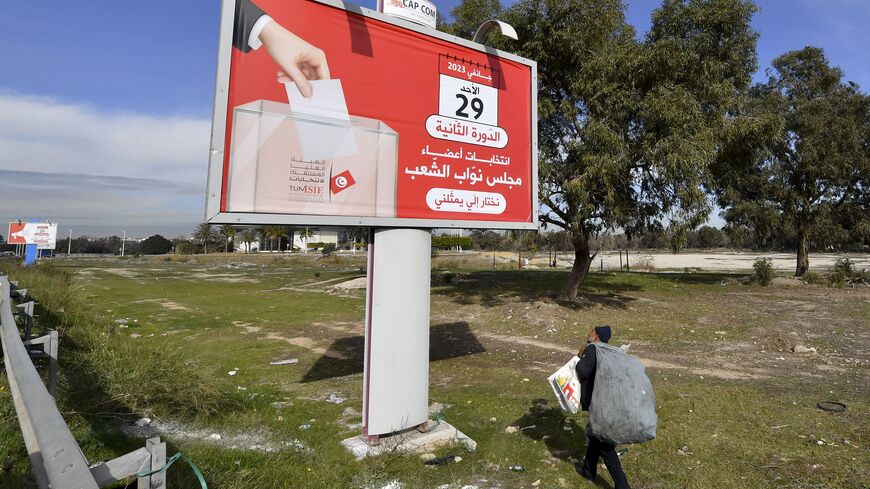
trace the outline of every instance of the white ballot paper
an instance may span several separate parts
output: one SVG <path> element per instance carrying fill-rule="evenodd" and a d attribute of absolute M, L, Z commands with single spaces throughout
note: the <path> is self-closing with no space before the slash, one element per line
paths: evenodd
<path fill-rule="evenodd" d="M 580 359 L 576 354 L 573 358 L 548 378 L 548 382 L 553 389 L 562 409 L 574 413 L 579 412 L 581 405 L 580 399 L 581 395 L 581 386 L 576 374 L 576 365 Z"/>
<path fill-rule="evenodd" d="M 285 83 L 291 111 L 295 113 L 306 114 L 328 119 L 334 121 L 296 122 L 297 129 L 304 157 L 308 160 L 329 160 L 358 153 L 340 79 L 310 81 L 313 93 L 310 98 L 304 97 L 293 82 Z"/>

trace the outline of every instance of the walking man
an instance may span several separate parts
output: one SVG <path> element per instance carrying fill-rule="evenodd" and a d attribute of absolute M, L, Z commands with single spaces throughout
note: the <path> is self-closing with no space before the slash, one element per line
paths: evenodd
<path fill-rule="evenodd" d="M 586 480 L 595 481 L 599 457 L 602 458 L 615 484 L 615 489 L 630 489 L 614 445 L 598 439 L 594 434 L 594 428 L 587 424 L 586 431 L 586 441 L 587 451 L 584 459 L 578 467 L 578 471 Z M 592 408 L 591 403 L 595 381 L 596 367 L 596 348 L 592 343 L 598 342 L 607 343 L 611 337 L 611 328 L 607 326 L 595 326 L 587 338 L 587 345 L 583 351 L 578 354 L 580 360 L 576 366 L 576 372 L 581 384 L 581 406 L 583 411 L 588 411 Z"/>

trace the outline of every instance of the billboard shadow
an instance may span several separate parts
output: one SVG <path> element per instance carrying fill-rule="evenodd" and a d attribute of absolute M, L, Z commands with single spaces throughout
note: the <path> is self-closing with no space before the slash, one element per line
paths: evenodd
<path fill-rule="evenodd" d="M 336 339 L 330 346 L 325 354 L 320 357 L 303 377 L 301 382 L 305 383 L 351 375 L 363 372 L 364 352 L 365 341 L 363 334 Z M 485 348 L 471 331 L 468 322 L 462 321 L 435 325 L 430 328 L 430 343 L 429 354 L 430 362 L 471 355 L 486 352 Z"/>

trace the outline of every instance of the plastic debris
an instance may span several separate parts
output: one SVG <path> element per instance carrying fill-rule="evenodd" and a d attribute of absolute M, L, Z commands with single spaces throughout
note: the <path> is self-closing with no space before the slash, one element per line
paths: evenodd
<path fill-rule="evenodd" d="M 346 401 L 346 398 L 344 398 L 334 393 L 330 393 L 327 397 L 326 400 L 327 402 L 335 404 L 340 404 Z"/>
<path fill-rule="evenodd" d="M 313 425 L 307 423 L 299 426 L 299 429 L 302 430 L 309 430 L 312 426 Z"/>
<path fill-rule="evenodd" d="M 516 472 L 521 472 L 525 471 L 525 467 L 520 465 L 515 465 L 509 467 L 510 470 Z"/>
<path fill-rule="evenodd" d="M 298 363 L 298 359 L 294 358 L 290 358 L 292 359 L 287 359 L 278 361 L 270 362 L 270 365 L 275 366 L 287 365 L 294 364 Z"/>
<path fill-rule="evenodd" d="M 446 465 L 450 462 L 454 461 L 457 457 L 454 455 L 451 454 L 440 457 L 437 457 L 430 460 L 425 461 L 423 465 L 432 466 L 442 466 Z"/>

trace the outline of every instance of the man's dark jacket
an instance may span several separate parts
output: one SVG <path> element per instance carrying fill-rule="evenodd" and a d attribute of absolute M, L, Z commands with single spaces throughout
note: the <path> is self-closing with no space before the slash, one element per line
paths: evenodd
<path fill-rule="evenodd" d="M 583 411 L 588 411 L 590 406 L 594 385 L 596 369 L 596 347 L 590 343 L 585 349 L 575 367 L 577 375 L 580 380 L 581 388 L 581 406 Z"/>
<path fill-rule="evenodd" d="M 233 46 L 246 53 L 252 50 L 248 43 L 248 39 L 255 23 L 265 12 L 256 5 L 250 0 L 236 0 L 235 5 L 235 21 L 233 37 Z"/>

